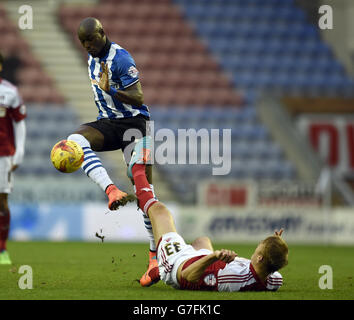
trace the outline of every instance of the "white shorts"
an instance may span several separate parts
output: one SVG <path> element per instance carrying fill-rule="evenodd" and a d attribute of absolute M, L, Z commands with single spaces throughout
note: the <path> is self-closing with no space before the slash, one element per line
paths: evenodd
<path fill-rule="evenodd" d="M 12 166 L 12 156 L 0 156 L 0 193 L 7 193 L 7 194 L 11 192 L 13 185 L 13 175 L 11 170 Z"/>
<path fill-rule="evenodd" d="M 182 237 L 178 233 L 172 232 L 163 235 L 159 244 L 158 249 L 157 256 L 159 267 L 160 279 L 166 283 L 167 285 L 171 285 L 175 288 L 179 288 L 179 284 L 177 278 L 177 272 L 180 265 L 185 261 L 191 258 L 198 256 L 211 254 L 212 251 L 205 249 L 195 250 L 191 245 L 187 245 Z"/>

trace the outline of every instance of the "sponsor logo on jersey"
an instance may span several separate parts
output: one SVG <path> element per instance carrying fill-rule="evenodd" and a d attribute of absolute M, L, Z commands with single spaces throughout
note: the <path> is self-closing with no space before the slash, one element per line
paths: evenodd
<path fill-rule="evenodd" d="M 138 76 L 139 72 L 134 66 L 132 66 L 128 69 L 128 73 L 130 77 L 135 78 Z"/>
<path fill-rule="evenodd" d="M 216 278 L 214 274 L 211 274 L 207 275 L 204 279 L 204 283 L 209 286 L 214 286 L 216 283 Z"/>

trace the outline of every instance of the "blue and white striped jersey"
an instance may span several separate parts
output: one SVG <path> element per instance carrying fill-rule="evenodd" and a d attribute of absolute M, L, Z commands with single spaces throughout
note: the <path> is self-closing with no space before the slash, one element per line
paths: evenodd
<path fill-rule="evenodd" d="M 109 73 L 109 85 L 118 90 L 123 90 L 139 81 L 139 74 L 134 61 L 129 52 L 112 41 L 110 47 L 105 56 L 100 58 L 98 57 L 95 58 L 88 54 L 88 70 L 95 101 L 99 111 L 99 115 L 97 119 L 107 118 L 111 119 L 126 118 L 133 117 L 140 114 L 150 117 L 149 109 L 146 105 L 136 106 L 121 102 L 104 91 L 98 86 L 99 78 L 99 74 L 101 71 L 101 61 L 108 65 Z"/>

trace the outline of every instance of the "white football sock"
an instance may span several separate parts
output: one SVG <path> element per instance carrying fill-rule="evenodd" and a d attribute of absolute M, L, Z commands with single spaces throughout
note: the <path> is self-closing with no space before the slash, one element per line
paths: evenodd
<path fill-rule="evenodd" d="M 72 140 L 78 143 L 82 148 L 84 152 L 84 160 L 81 167 L 87 175 L 89 177 L 97 184 L 100 186 L 103 191 L 105 191 L 108 185 L 113 184 L 113 183 L 109 176 L 106 170 L 102 165 L 101 161 L 98 157 L 92 150 L 89 141 L 83 136 L 79 134 L 71 134 L 66 140 Z"/>

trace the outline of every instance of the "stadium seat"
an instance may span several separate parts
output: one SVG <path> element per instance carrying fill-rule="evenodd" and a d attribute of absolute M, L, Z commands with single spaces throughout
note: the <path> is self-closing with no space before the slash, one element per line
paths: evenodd
<path fill-rule="evenodd" d="M 152 0 L 137 0 L 136 5 L 124 0 L 118 3 L 113 1 L 100 1 L 98 5 L 84 10 L 64 5 L 60 7 L 58 16 L 65 29 L 74 35 L 79 22 L 83 17 L 95 14 L 101 19 L 104 29 L 110 38 L 132 53 L 141 74 L 141 78 L 144 88 L 144 97 L 147 104 L 157 104 L 165 105 L 176 104 L 180 105 L 191 104 L 207 105 L 214 104 L 239 106 L 243 101 L 241 94 L 232 88 L 232 84 L 222 73 L 218 62 L 209 55 L 203 42 L 198 39 L 190 25 L 185 22 L 179 9 L 166 0 L 154 1 L 152 6 Z M 74 41 L 86 60 L 86 56 L 75 36 Z M 210 93 L 213 88 L 215 93 Z"/>
<path fill-rule="evenodd" d="M 256 0 L 251 3 L 246 1 L 223 1 L 207 5 L 204 1 L 192 2 L 181 0 L 173 1 L 182 6 L 186 17 L 195 25 L 198 33 L 209 45 L 209 50 L 220 58 L 222 67 L 228 72 L 233 72 L 235 86 L 246 90 L 263 89 L 272 90 L 277 93 L 292 91 L 292 92 L 305 93 L 317 91 L 323 93 L 333 94 L 333 92 L 350 92 L 344 84 L 345 80 L 349 78 L 345 72 L 340 73 L 340 76 L 335 75 L 333 80 L 326 81 L 330 68 L 329 61 L 335 62 L 333 54 L 328 45 L 322 41 L 317 28 L 306 21 L 304 12 L 292 1 L 283 1 L 273 0 L 265 2 Z M 302 71 L 295 75 L 294 81 L 288 76 L 297 70 Z M 305 71 L 311 72 L 311 77 L 305 76 Z M 312 75 L 319 68 L 320 72 Z M 319 86 L 325 91 L 318 91 Z M 236 12 L 241 13 L 238 17 Z M 322 64 L 318 66 L 319 60 Z"/>

